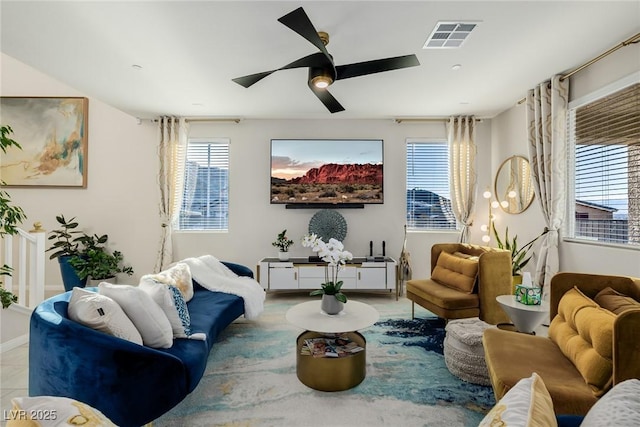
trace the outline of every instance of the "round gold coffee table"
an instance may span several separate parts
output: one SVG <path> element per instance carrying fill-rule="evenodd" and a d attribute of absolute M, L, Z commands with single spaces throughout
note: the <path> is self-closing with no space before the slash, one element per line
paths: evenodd
<path fill-rule="evenodd" d="M 363 381 L 366 375 L 366 339 L 356 331 L 373 325 L 379 318 L 378 312 L 372 307 L 366 304 L 351 300 L 346 303 L 342 312 L 336 315 L 328 315 L 320 309 L 321 301 L 317 300 L 299 304 L 289 309 L 286 314 L 286 318 L 289 323 L 307 330 L 298 336 L 296 344 L 297 362 L 297 376 L 301 382 L 311 388 L 322 391 L 341 391 L 355 387 Z M 316 357 L 300 353 L 306 339 L 321 337 L 334 334 L 344 335 L 365 350 L 343 357 Z"/>

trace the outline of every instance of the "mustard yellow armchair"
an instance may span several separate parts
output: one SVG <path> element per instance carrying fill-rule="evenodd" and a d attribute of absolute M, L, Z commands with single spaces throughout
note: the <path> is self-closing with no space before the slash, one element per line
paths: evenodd
<path fill-rule="evenodd" d="M 406 287 L 407 298 L 412 301 L 412 318 L 416 303 L 440 317 L 446 319 L 455 319 L 477 317 L 490 324 L 504 323 L 509 322 L 509 318 L 496 300 L 497 295 L 512 294 L 511 255 L 509 251 L 478 245 L 455 243 L 434 244 L 431 249 L 431 272 L 433 273 L 442 252 L 453 254 L 477 257 L 478 268 L 475 285 L 471 293 L 464 292 L 445 285 L 431 278 L 408 280 Z"/>

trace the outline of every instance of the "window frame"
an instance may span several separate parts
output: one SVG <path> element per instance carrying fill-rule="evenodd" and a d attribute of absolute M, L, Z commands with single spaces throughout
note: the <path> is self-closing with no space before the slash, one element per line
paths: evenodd
<path fill-rule="evenodd" d="M 409 214 L 408 207 L 408 194 L 410 190 L 408 180 L 409 162 L 408 164 L 409 146 L 412 144 L 442 144 L 446 146 L 447 150 L 446 160 L 447 172 L 447 183 L 449 194 L 449 201 L 451 202 L 450 188 L 451 184 L 451 174 L 449 169 L 450 165 L 449 156 L 449 144 L 446 137 L 436 138 L 438 137 L 419 138 L 415 137 L 405 138 L 405 154 L 404 158 L 405 162 L 405 189 L 404 202 L 405 206 L 404 213 L 404 220 L 407 227 L 407 232 L 414 233 L 449 233 L 458 234 L 460 231 L 460 224 L 455 218 L 452 211 L 451 213 L 454 218 L 455 224 L 454 228 L 441 228 L 421 227 L 409 226 L 408 215 Z"/>
<path fill-rule="evenodd" d="M 575 235 L 576 229 L 576 211 L 575 207 L 576 201 L 575 187 L 576 171 L 576 151 L 574 143 L 574 123 L 575 116 L 572 112 L 577 109 L 640 82 L 640 70 L 602 87 L 568 103 L 566 123 L 567 132 L 566 134 L 567 170 L 565 186 L 566 194 L 565 220 L 562 228 L 563 236 L 562 238 L 563 242 L 577 243 L 601 247 L 610 247 L 629 250 L 640 251 L 640 245 L 634 245 L 626 243 L 618 243 L 595 240 Z"/>
<path fill-rule="evenodd" d="M 177 177 L 178 182 L 182 184 L 182 188 L 178 195 L 180 203 L 180 207 L 173 219 L 173 231 L 177 233 L 229 233 L 230 217 L 230 197 L 231 179 L 230 174 L 231 146 L 231 142 L 230 138 L 220 137 L 188 137 L 186 146 L 184 148 L 179 173 L 182 177 Z M 211 145 L 226 145 L 227 149 L 227 156 L 226 160 L 227 166 L 227 186 L 226 209 L 227 219 L 226 224 L 226 228 L 180 228 L 180 217 L 184 200 L 185 188 L 187 182 L 186 177 L 187 170 L 188 152 L 190 144 Z"/>

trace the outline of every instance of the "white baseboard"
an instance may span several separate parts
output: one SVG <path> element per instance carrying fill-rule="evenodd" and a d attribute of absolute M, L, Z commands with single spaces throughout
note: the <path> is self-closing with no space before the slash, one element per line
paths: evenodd
<path fill-rule="evenodd" d="M 1 309 L 0 316 L 3 320 L 3 331 L 0 332 L 0 336 L 5 333 L 4 337 L 13 336 L 13 338 L 6 340 L 0 340 L 0 353 L 13 349 L 29 342 L 29 327 L 30 317 L 33 310 L 18 304 L 14 303 L 7 308 Z M 7 334 L 7 326 L 16 332 L 12 334 Z M 8 322 L 5 326 L 4 322 Z"/>
<path fill-rule="evenodd" d="M 0 353 L 11 350 L 25 344 L 29 342 L 29 334 L 25 334 L 8 341 L 4 343 L 0 343 Z"/>

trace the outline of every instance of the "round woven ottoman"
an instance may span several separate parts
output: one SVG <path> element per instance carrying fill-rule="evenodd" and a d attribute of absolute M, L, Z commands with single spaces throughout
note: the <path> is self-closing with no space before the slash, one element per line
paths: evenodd
<path fill-rule="evenodd" d="M 482 344 L 482 335 L 485 329 L 495 327 L 476 318 L 468 318 L 449 321 L 445 328 L 446 333 L 444 341 L 444 355 L 446 366 L 451 373 L 461 379 L 468 382 L 481 385 L 491 385 L 484 357 L 484 352 Z"/>

